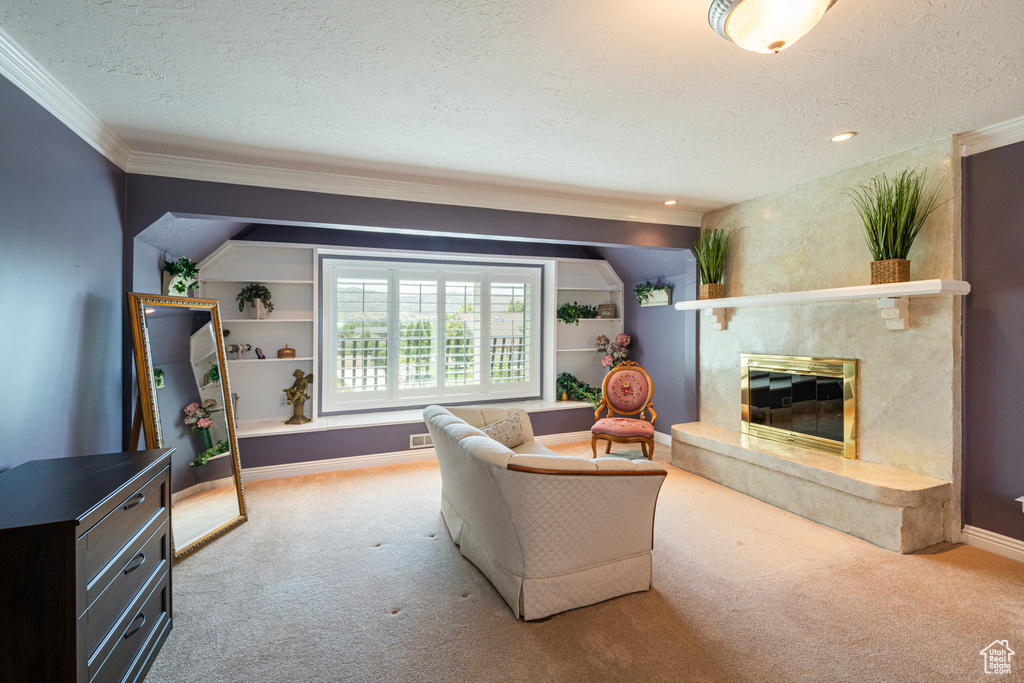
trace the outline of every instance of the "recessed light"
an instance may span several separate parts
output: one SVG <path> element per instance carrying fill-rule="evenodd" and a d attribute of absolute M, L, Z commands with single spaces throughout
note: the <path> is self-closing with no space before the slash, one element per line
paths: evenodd
<path fill-rule="evenodd" d="M 839 134 L 831 138 L 831 142 L 843 142 L 849 140 L 858 135 L 857 132 L 850 131 Z"/>
<path fill-rule="evenodd" d="M 672 206 L 676 204 L 677 204 L 677 200 L 667 200 L 663 203 L 667 206 Z"/>

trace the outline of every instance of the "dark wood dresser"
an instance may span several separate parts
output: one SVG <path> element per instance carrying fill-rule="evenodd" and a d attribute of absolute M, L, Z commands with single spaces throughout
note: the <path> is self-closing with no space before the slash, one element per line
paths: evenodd
<path fill-rule="evenodd" d="M 31 461 L 0 474 L 0 680 L 4 682 L 132 682 L 142 680 L 171 628 L 170 454 L 174 449 L 153 450 Z"/>

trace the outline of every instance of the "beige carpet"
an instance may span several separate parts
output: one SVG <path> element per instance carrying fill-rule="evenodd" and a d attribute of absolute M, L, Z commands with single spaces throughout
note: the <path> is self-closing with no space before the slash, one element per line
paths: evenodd
<path fill-rule="evenodd" d="M 795 516 L 672 467 L 658 501 L 652 590 L 534 622 L 518 621 L 483 576 L 457 552 L 438 513 L 440 481 L 436 463 L 417 463 L 253 483 L 246 487 L 251 521 L 174 567 L 174 628 L 146 681 L 232 681 L 286 683 L 309 681 L 895 681 L 906 682 L 1022 680 L 1024 672 L 1024 564 L 964 546 L 904 557 Z M 995 639 L 1007 639 L 1016 652 L 1013 676 L 985 676 L 979 651 Z M 587 444 L 561 448 L 566 453 L 590 452 Z"/>

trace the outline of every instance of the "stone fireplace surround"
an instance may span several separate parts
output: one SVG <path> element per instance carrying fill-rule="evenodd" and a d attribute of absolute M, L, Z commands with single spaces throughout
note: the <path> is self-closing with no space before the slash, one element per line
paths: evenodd
<path fill-rule="evenodd" d="M 879 323 L 874 300 L 733 309 L 725 331 L 700 326 L 700 422 L 673 426 L 673 464 L 772 504 L 898 552 L 910 552 L 943 541 L 959 542 L 961 393 L 960 302 L 958 297 L 913 300 L 910 329 L 892 333 Z M 725 273 L 726 297 L 863 285 L 869 283 L 869 256 L 855 209 L 843 191 L 883 171 L 891 175 L 907 168 L 928 168 L 929 179 L 941 181 L 940 201 L 947 200 L 928 220 L 911 253 L 911 279 L 960 279 L 961 263 L 959 146 L 954 138 L 947 138 L 772 195 L 706 214 L 701 227 L 735 229 Z M 740 353 L 858 358 L 858 461 L 740 435 Z"/>

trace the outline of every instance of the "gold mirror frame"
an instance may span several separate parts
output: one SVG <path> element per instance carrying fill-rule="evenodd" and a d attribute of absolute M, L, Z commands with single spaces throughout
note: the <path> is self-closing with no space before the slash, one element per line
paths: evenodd
<path fill-rule="evenodd" d="M 152 354 L 145 331 L 146 327 L 145 311 L 146 307 L 172 307 L 211 311 L 215 333 L 219 368 L 223 369 L 221 376 L 224 409 L 230 445 L 232 468 L 240 514 L 182 549 L 175 548 L 172 511 L 171 542 L 174 564 L 247 520 L 247 510 L 240 472 L 240 462 L 229 380 L 218 301 L 213 300 L 173 297 L 131 292 L 127 294 L 131 323 L 133 346 L 133 354 L 138 382 L 138 404 L 136 409 L 141 413 L 146 447 L 150 449 L 163 447 L 163 442 L 152 362 Z"/>

